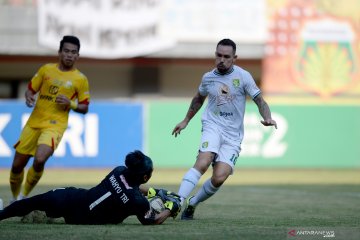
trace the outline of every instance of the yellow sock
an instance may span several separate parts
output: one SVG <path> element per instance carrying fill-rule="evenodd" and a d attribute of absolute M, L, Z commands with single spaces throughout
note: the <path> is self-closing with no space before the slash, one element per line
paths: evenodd
<path fill-rule="evenodd" d="M 27 173 L 26 180 L 24 186 L 23 192 L 23 196 L 28 196 L 29 194 L 36 185 L 40 179 L 43 173 L 43 171 L 39 172 L 36 172 L 33 167 L 30 167 Z"/>
<path fill-rule="evenodd" d="M 15 199 L 17 198 L 20 192 L 20 191 L 24 176 L 24 171 L 23 169 L 21 173 L 12 173 L 14 172 L 10 171 L 10 177 L 9 179 L 11 191 L 14 198 Z"/>

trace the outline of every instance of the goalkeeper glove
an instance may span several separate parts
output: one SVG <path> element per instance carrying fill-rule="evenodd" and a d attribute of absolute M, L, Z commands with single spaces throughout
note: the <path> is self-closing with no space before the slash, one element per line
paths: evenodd
<path fill-rule="evenodd" d="M 148 199 L 153 198 L 153 197 L 158 196 L 165 202 L 166 200 L 166 196 L 168 195 L 175 196 L 179 198 L 180 198 L 180 196 L 173 192 L 163 189 L 157 189 L 150 187 L 148 191 L 147 196 Z"/>
<path fill-rule="evenodd" d="M 156 196 L 158 191 L 160 190 L 150 187 L 148 190 L 148 192 L 146 197 L 149 199 L 150 199 Z"/>
<path fill-rule="evenodd" d="M 169 196 L 171 197 L 175 197 L 180 199 L 180 196 L 173 192 L 163 189 L 159 189 L 158 194 L 157 192 L 157 196 L 159 196 L 164 202 L 167 201 Z"/>
<path fill-rule="evenodd" d="M 164 205 L 166 210 L 167 209 L 170 210 L 171 215 L 169 215 L 175 219 L 179 213 L 181 209 L 180 200 L 179 198 L 174 198 L 173 201 L 169 200 L 166 201 Z"/>

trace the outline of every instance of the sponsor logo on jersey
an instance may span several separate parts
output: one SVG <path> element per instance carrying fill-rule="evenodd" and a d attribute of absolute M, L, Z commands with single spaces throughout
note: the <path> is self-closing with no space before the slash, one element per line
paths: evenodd
<path fill-rule="evenodd" d="M 67 89 L 70 89 L 72 86 L 72 82 L 68 80 L 68 82 L 67 80 L 64 87 Z"/>
<path fill-rule="evenodd" d="M 226 117 L 233 116 L 233 113 L 231 112 L 219 112 L 219 115 L 223 117 Z"/>
<path fill-rule="evenodd" d="M 202 143 L 202 148 L 207 148 L 208 146 L 208 142 L 207 141 Z"/>
<path fill-rule="evenodd" d="M 230 91 L 228 86 L 224 84 L 225 85 L 220 86 L 219 93 L 219 94 L 224 96 L 228 96 Z"/>
<path fill-rule="evenodd" d="M 236 89 L 237 88 L 240 86 L 240 79 L 233 79 L 233 85 Z"/>
<path fill-rule="evenodd" d="M 51 85 L 49 88 L 49 93 L 55 95 L 58 93 L 59 89 L 59 87 L 54 85 Z"/>
<path fill-rule="evenodd" d="M 39 98 L 40 98 L 40 100 L 54 101 L 54 97 L 53 96 L 45 95 L 41 94 Z"/>
<path fill-rule="evenodd" d="M 218 94 L 216 98 L 217 106 L 220 106 L 231 102 L 234 98 L 234 96 L 232 96 L 230 91 L 230 87 L 222 83 L 218 90 Z"/>

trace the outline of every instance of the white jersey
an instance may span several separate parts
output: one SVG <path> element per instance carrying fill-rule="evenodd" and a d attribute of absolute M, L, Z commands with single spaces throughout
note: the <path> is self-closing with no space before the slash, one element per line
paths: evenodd
<path fill-rule="evenodd" d="M 222 75 L 215 69 L 210 72 L 205 73 L 202 79 L 202 81 L 199 87 L 199 93 L 203 96 L 208 96 L 208 103 L 202 117 L 202 121 L 203 127 L 210 125 L 217 128 L 225 137 L 237 141 L 242 141 L 244 134 L 244 128 L 243 123 L 245 111 L 246 95 L 248 95 L 253 99 L 261 93 L 250 73 L 237 66 L 233 66 L 232 70 L 227 73 Z"/>

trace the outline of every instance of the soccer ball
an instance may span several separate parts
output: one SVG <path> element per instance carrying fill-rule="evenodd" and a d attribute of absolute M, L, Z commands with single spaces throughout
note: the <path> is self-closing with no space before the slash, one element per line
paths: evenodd
<path fill-rule="evenodd" d="M 150 204 L 150 206 L 156 213 L 160 213 L 165 210 L 165 207 L 163 202 L 161 198 L 157 196 L 156 196 L 152 198 L 151 198 L 148 200 Z"/>

